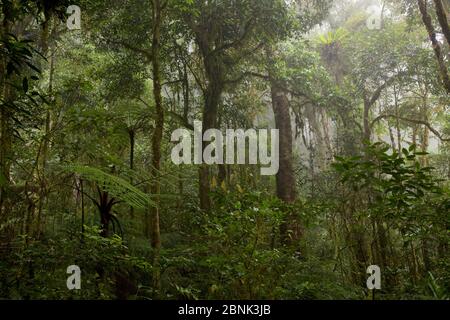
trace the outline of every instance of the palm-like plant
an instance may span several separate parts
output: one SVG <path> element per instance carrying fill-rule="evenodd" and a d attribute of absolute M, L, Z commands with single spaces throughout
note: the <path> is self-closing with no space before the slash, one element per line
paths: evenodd
<path fill-rule="evenodd" d="M 97 198 L 87 193 L 83 192 L 95 205 L 98 209 L 100 215 L 101 229 L 101 236 L 108 237 L 110 221 L 113 225 L 114 231 L 117 225 L 120 229 L 120 224 L 117 218 L 113 215 L 112 210 L 113 206 L 119 203 L 125 203 L 135 208 L 145 209 L 157 205 L 151 200 L 149 196 L 131 184 L 126 180 L 97 168 L 80 165 L 70 165 L 63 167 L 64 171 L 76 174 L 83 180 L 91 182 L 98 193 Z"/>

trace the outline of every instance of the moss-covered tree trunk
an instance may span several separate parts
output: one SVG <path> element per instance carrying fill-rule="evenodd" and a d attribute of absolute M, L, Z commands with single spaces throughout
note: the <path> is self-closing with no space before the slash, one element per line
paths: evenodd
<path fill-rule="evenodd" d="M 296 199 L 296 195 L 295 176 L 293 168 L 293 146 L 292 129 L 289 102 L 287 97 L 286 86 L 279 80 L 273 67 L 275 65 L 271 58 L 274 54 L 272 48 L 266 48 L 266 53 L 268 57 L 268 66 L 272 105 L 275 118 L 275 126 L 279 131 L 279 169 L 276 175 L 276 189 L 277 197 L 287 203 L 293 203 Z M 280 233 L 283 243 L 288 244 L 297 241 L 301 236 L 301 225 L 296 212 L 288 212 L 280 228 Z"/>
<path fill-rule="evenodd" d="M 202 135 L 206 130 L 217 127 L 217 115 L 222 93 L 224 88 L 224 68 L 220 57 L 220 53 L 215 52 L 210 46 L 206 33 L 199 32 L 196 36 L 203 60 L 206 76 L 208 83 L 204 95 L 204 101 L 202 125 Z M 210 187 L 210 177 L 208 165 L 202 164 L 199 170 L 199 192 L 200 208 L 206 211 L 211 210 Z"/>
<path fill-rule="evenodd" d="M 446 91 L 450 94 L 450 78 L 447 67 L 445 63 L 444 53 L 440 44 L 437 38 L 436 30 L 434 28 L 431 16 L 428 12 L 427 3 L 425 0 L 418 0 L 418 4 L 423 22 L 425 26 L 432 44 L 433 49 L 439 66 L 441 80 Z"/>
<path fill-rule="evenodd" d="M 155 127 L 152 138 L 152 167 L 151 169 L 153 180 L 151 187 L 151 192 L 156 198 L 156 206 L 151 208 L 151 245 L 153 249 L 153 284 L 155 291 L 160 292 L 160 271 L 159 264 L 161 243 L 160 230 L 160 181 L 161 159 L 161 144 L 164 126 L 164 112 L 161 92 L 162 88 L 160 56 L 161 44 L 161 26 L 163 18 L 163 3 L 159 0 L 152 0 L 153 21 L 152 36 L 152 63 L 153 85 L 153 92 L 155 103 Z"/>

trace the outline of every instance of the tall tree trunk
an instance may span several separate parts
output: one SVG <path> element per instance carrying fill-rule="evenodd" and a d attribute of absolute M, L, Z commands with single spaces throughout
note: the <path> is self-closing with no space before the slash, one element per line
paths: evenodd
<path fill-rule="evenodd" d="M 276 176 L 276 187 L 277 197 L 287 203 L 293 203 L 296 199 L 295 177 L 293 169 L 293 147 L 292 130 L 289 103 L 286 91 L 283 85 L 278 82 L 275 72 L 270 65 L 274 65 L 269 60 L 269 76 L 271 91 L 272 106 L 275 117 L 275 125 L 279 132 L 279 170 Z M 289 212 L 286 217 L 280 228 L 281 236 L 284 243 L 288 244 L 296 242 L 301 236 L 301 226 L 296 212 Z M 267 57 L 273 57 L 271 48 L 267 48 Z"/>
<path fill-rule="evenodd" d="M 276 176 L 276 182 L 277 196 L 284 201 L 288 203 L 294 202 L 296 198 L 295 184 L 295 180 L 293 168 L 293 148 L 292 135 L 291 120 L 289 108 L 289 103 L 285 92 L 273 81 L 271 85 L 272 104 L 275 117 L 275 123 L 276 127 L 279 131 L 279 170 Z"/>
<path fill-rule="evenodd" d="M 423 259 L 424 271 L 427 272 L 431 269 L 431 263 L 429 243 L 428 238 L 427 240 L 426 236 L 421 240 L 422 248 L 422 253 Z M 421 152 L 428 152 L 429 142 L 429 134 L 430 132 L 428 127 L 424 125 L 421 138 Z M 427 92 L 424 93 L 423 102 L 421 108 L 421 119 L 428 123 L 428 113 Z M 429 165 L 428 160 L 428 156 L 426 155 L 421 158 L 421 164 L 425 167 Z"/>
<path fill-rule="evenodd" d="M 277 197 L 287 203 L 293 203 L 296 199 L 295 177 L 293 167 L 293 146 L 292 129 L 289 103 L 286 90 L 284 84 L 280 82 L 273 67 L 275 64 L 273 60 L 274 54 L 272 46 L 266 46 L 266 53 L 268 60 L 268 71 L 271 90 L 271 94 L 272 106 L 275 118 L 275 126 L 279 131 L 279 169 L 276 175 L 276 187 Z M 284 244 L 291 244 L 296 242 L 300 239 L 302 232 L 302 228 L 296 212 L 289 212 L 280 227 L 281 239 Z"/>
<path fill-rule="evenodd" d="M 162 97 L 161 93 L 162 87 L 161 83 L 160 58 L 160 35 L 162 20 L 162 14 L 163 6 L 160 0 L 153 0 L 153 21 L 152 54 L 153 93 L 155 102 L 155 111 L 156 115 L 154 132 L 152 138 L 152 167 L 151 169 L 153 180 L 151 188 L 151 193 L 155 196 L 156 206 L 151 208 L 152 229 L 151 234 L 151 245 L 153 249 L 153 287 L 159 294 L 160 288 L 160 268 L 159 264 L 161 243 L 160 230 L 160 176 L 161 146 L 164 124 L 164 111 L 162 103 Z"/>
<path fill-rule="evenodd" d="M 9 210 L 5 208 L 5 203 L 7 196 L 7 191 L 10 180 L 11 154 L 11 146 L 12 142 L 11 131 L 11 122 L 9 110 L 4 106 L 2 106 L 0 114 L 0 170 L 0 179 L 1 183 L 0 188 L 0 222 L 3 215 Z M 6 104 L 12 100 L 12 90 L 11 86 L 7 84 L 7 72 L 6 67 L 8 62 L 5 55 L 1 61 L 0 71 L 1 83 L 0 94 L 2 95 L 2 99 Z M 10 2 L 4 2 L 2 8 L 3 18 L 0 35 L 3 40 L 11 31 L 12 17 L 12 8 Z"/>
<path fill-rule="evenodd" d="M 202 125 L 202 135 L 206 130 L 217 127 L 217 115 L 222 93 L 224 88 L 224 84 L 223 77 L 224 71 L 219 54 L 213 53 L 206 39 L 204 39 L 205 34 L 198 34 L 197 39 L 203 58 L 204 65 L 208 82 L 204 97 L 204 103 Z M 200 208 L 207 211 L 211 210 L 210 187 L 210 177 L 208 165 L 202 164 L 199 169 L 199 190 Z"/>
<path fill-rule="evenodd" d="M 44 128 L 44 135 L 42 143 L 42 150 L 40 153 L 39 162 L 37 170 L 39 170 L 40 182 L 41 186 L 40 190 L 37 222 L 36 229 L 36 236 L 39 237 L 41 232 L 42 215 L 43 209 L 48 193 L 47 187 L 46 170 L 48 158 L 50 140 L 51 126 L 51 109 L 50 111 L 51 105 L 46 109 L 46 114 Z M 50 49 L 50 54 L 47 58 L 50 46 L 49 41 L 49 36 L 50 24 L 52 16 L 51 12 L 45 11 L 45 20 L 42 26 L 41 40 L 42 54 L 45 57 L 49 60 L 49 82 L 48 93 L 50 97 L 50 101 L 53 102 L 53 92 L 54 62 L 54 52 Z"/>
<path fill-rule="evenodd" d="M 325 145 L 326 145 L 328 153 L 328 158 L 326 154 L 325 153 L 326 158 L 325 160 L 327 164 L 331 158 L 333 154 L 333 150 L 332 143 L 330 137 L 329 123 L 329 119 L 325 110 L 326 109 L 321 109 L 321 123 L 324 134 Z"/>

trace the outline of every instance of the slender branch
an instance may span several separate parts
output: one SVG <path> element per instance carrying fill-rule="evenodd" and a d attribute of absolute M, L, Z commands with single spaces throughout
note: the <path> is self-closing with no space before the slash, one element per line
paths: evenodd
<path fill-rule="evenodd" d="M 244 72 L 241 76 L 236 79 L 226 81 L 226 84 L 233 84 L 238 83 L 244 79 L 245 77 L 250 76 L 262 79 L 268 81 L 270 80 L 270 76 L 262 74 L 256 72 L 248 71 L 249 72 Z M 307 94 L 306 93 L 297 91 L 290 88 L 286 85 L 283 85 L 279 84 L 282 90 L 286 92 L 291 94 L 292 96 L 304 98 L 308 100 L 310 102 L 314 104 L 314 99 L 312 98 Z"/>
<path fill-rule="evenodd" d="M 176 79 L 178 80 L 169 81 L 162 83 L 162 86 L 174 84 L 178 83 L 183 82 L 183 79 Z"/>
<path fill-rule="evenodd" d="M 144 100 L 140 97 L 139 96 L 138 100 L 143 103 L 146 107 L 150 108 L 153 107 Z"/>
<path fill-rule="evenodd" d="M 239 47 L 245 40 L 250 33 L 250 32 L 253 28 L 254 24 L 254 19 L 252 16 L 247 22 L 245 26 L 245 29 L 241 37 L 235 41 L 228 43 L 225 44 L 215 49 L 210 52 L 210 55 L 213 55 L 219 52 L 224 51 L 228 49 L 235 48 Z"/>
<path fill-rule="evenodd" d="M 260 74 L 255 72 L 248 71 L 241 74 L 238 78 L 234 79 L 226 80 L 224 83 L 228 85 L 236 84 L 240 82 L 245 78 L 249 76 L 255 77 L 258 78 L 265 80 L 269 80 L 269 76 L 267 75 Z"/>
<path fill-rule="evenodd" d="M 123 41 L 119 41 L 107 40 L 107 42 L 112 44 L 119 45 L 125 48 L 138 53 L 142 54 L 148 61 L 148 62 L 152 61 L 153 58 L 152 55 L 151 51 L 152 50 L 139 48 L 132 45 Z"/>
<path fill-rule="evenodd" d="M 197 84 L 205 96 L 205 94 L 206 90 L 203 85 L 203 84 L 197 74 L 195 73 L 190 65 L 191 64 L 186 64 L 189 70 L 193 76 Z"/>
<path fill-rule="evenodd" d="M 179 121 L 182 125 L 188 129 L 193 131 L 194 129 L 193 125 L 191 124 L 185 119 L 180 115 L 172 111 L 168 110 L 166 110 L 167 114 L 172 117 Z"/>
<path fill-rule="evenodd" d="M 401 120 L 407 122 L 424 125 L 425 126 L 441 140 L 441 141 L 446 142 L 450 141 L 450 138 L 444 138 L 437 130 L 432 127 L 430 123 L 424 120 L 415 119 L 411 119 L 394 115 L 392 114 L 383 114 L 385 115 L 380 115 L 374 119 L 371 123 L 371 127 L 373 127 L 375 123 L 385 118 L 393 118 Z"/>
<path fill-rule="evenodd" d="M 376 90 L 372 95 L 369 101 L 368 100 L 369 106 L 371 106 L 378 100 L 380 96 L 382 91 L 387 87 L 393 83 L 397 78 L 405 74 L 405 72 L 400 72 L 386 80 L 381 86 L 376 89 Z"/>

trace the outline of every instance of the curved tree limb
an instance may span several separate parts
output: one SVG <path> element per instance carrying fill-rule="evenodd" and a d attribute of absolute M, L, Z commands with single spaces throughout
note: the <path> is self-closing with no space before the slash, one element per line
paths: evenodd
<path fill-rule="evenodd" d="M 441 133 L 439 133 L 436 129 L 432 127 L 430 123 L 424 120 L 415 119 L 411 119 L 394 115 L 392 114 L 386 114 L 376 117 L 371 123 L 371 127 L 373 127 L 375 123 L 381 120 L 382 119 L 389 118 L 393 118 L 401 120 L 407 122 L 424 125 L 425 126 L 442 141 L 445 142 L 449 142 L 450 138 L 444 138 Z"/>
<path fill-rule="evenodd" d="M 143 49 L 135 46 L 124 41 L 118 41 L 110 40 L 111 39 L 107 40 L 108 43 L 121 46 L 125 48 L 134 52 L 139 53 L 144 56 L 147 60 L 147 62 L 151 62 L 153 59 L 152 53 L 151 50 L 147 49 Z"/>

